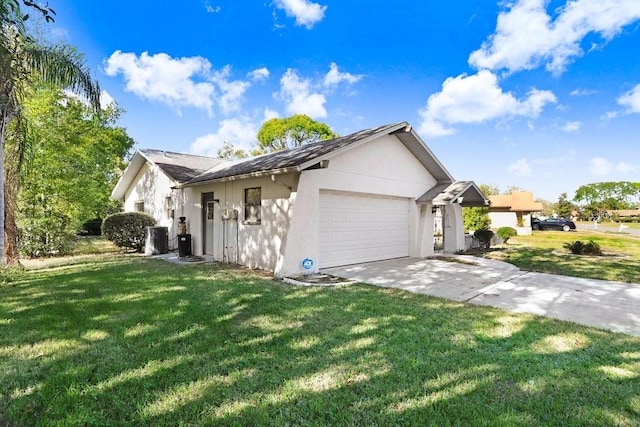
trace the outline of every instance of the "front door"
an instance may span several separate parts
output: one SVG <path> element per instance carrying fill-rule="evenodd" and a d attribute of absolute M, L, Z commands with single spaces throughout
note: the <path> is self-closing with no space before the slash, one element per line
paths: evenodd
<path fill-rule="evenodd" d="M 202 230 L 203 254 L 208 255 L 214 255 L 213 248 L 214 250 L 214 241 L 213 237 L 214 231 L 214 208 L 215 204 L 214 199 L 214 192 L 202 193 Z"/>

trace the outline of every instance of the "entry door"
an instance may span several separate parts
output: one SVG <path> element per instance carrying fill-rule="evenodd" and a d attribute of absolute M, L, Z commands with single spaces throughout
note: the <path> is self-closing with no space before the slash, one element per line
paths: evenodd
<path fill-rule="evenodd" d="M 202 193 L 202 230 L 203 254 L 208 255 L 214 255 L 214 213 L 214 208 L 215 204 L 214 199 L 214 192 Z"/>

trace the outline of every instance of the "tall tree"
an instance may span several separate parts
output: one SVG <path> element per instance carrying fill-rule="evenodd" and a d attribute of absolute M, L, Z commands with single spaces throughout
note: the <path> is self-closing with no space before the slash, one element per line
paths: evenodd
<path fill-rule="evenodd" d="M 28 149 L 28 139 L 26 135 L 28 124 L 22 113 L 22 107 L 28 88 L 36 82 L 45 82 L 54 86 L 68 89 L 84 96 L 97 111 L 100 107 L 100 87 L 91 77 L 79 55 L 70 47 L 48 46 L 39 45 L 28 35 L 23 23 L 28 18 L 28 14 L 23 13 L 17 0 L 0 0 L 0 153 L 0 168 L 3 172 L 0 176 L 0 227 L 5 233 L 0 232 L 0 252 L 4 254 L 4 263 L 9 264 L 18 263 L 17 232 L 15 217 L 17 190 L 19 183 L 19 177 Z M 25 6 L 42 14 L 47 21 L 51 21 L 53 11 L 47 7 L 42 7 L 30 1 L 22 0 Z M 5 154 L 5 142 L 8 135 L 14 139 L 13 152 Z M 13 162 L 13 167 L 4 169 L 5 157 Z"/>
<path fill-rule="evenodd" d="M 217 152 L 217 157 L 221 159 L 228 160 L 236 160 L 250 157 L 246 150 L 239 148 L 234 147 L 229 141 L 225 141 L 222 147 Z"/>
<path fill-rule="evenodd" d="M 297 114 L 290 117 L 284 118 L 274 118 L 267 121 L 263 124 L 257 135 L 258 141 L 258 150 L 262 153 L 268 153 L 298 147 L 302 145 L 338 137 L 338 136 L 329 126 L 324 123 L 315 121 L 309 117 L 303 114 Z"/>
<path fill-rule="evenodd" d="M 562 193 L 559 197 L 556 207 L 556 212 L 559 217 L 570 219 L 574 210 L 577 210 L 577 206 L 568 199 L 567 193 Z"/>
<path fill-rule="evenodd" d="M 17 221 L 20 233 L 20 251 L 31 256 L 54 253 L 62 253 L 72 248 L 75 241 L 75 235 L 83 222 L 95 218 L 104 218 L 114 206 L 108 196 L 125 166 L 124 161 L 134 143 L 124 129 L 114 126 L 120 113 L 114 104 L 97 114 L 77 99 L 66 96 L 61 91 L 44 87 L 35 91 L 24 104 L 24 116 L 32 123 L 29 135 L 32 154 L 29 166 L 22 174 L 18 202 Z M 13 142 L 8 139 L 7 147 Z"/>

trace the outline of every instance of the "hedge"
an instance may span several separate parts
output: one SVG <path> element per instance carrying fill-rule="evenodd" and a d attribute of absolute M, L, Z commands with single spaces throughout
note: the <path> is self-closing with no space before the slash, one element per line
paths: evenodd
<path fill-rule="evenodd" d="M 146 233 L 146 227 L 152 226 L 156 225 L 156 221 L 151 215 L 140 212 L 125 212 L 110 215 L 105 218 L 102 225 L 102 233 L 106 238 L 114 243 L 118 247 L 130 249 L 140 252 L 144 249 Z"/>

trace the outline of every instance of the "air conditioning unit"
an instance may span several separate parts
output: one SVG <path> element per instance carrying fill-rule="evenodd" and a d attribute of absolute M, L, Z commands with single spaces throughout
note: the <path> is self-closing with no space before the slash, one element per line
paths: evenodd
<path fill-rule="evenodd" d="M 164 254 L 168 253 L 168 227 L 161 227 L 155 226 L 153 227 L 147 227 L 146 233 L 145 250 L 145 254 L 150 255 Z"/>

